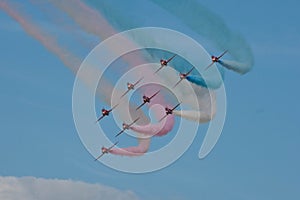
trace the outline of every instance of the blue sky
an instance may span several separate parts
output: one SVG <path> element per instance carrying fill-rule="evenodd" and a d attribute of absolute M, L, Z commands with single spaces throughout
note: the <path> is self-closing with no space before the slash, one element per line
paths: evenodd
<path fill-rule="evenodd" d="M 300 99 L 298 90 L 300 70 L 296 62 L 299 56 L 300 36 L 299 13 L 297 9 L 300 5 L 296 0 L 280 2 L 266 1 L 244 1 L 230 0 L 225 2 L 211 1 L 201 3 L 222 18 L 231 29 L 243 35 L 252 48 L 255 60 L 255 64 L 251 72 L 243 76 L 227 71 L 225 78 L 225 84 L 227 95 L 227 116 L 222 135 L 213 151 L 203 160 L 199 160 L 197 155 L 204 136 L 199 132 L 190 149 L 177 161 L 165 169 L 152 173 L 136 175 L 123 173 L 110 169 L 99 163 L 95 163 L 80 141 L 75 128 L 72 115 L 72 93 L 74 76 L 57 57 L 49 52 L 37 41 L 25 33 L 21 27 L 2 11 L 0 11 L 0 25 L 1 50 L 0 68 L 1 106 L 0 175 L 21 177 L 26 176 L 78 180 L 90 183 L 97 183 L 123 190 L 131 190 L 141 199 L 267 199 L 298 199 L 300 183 L 300 160 L 298 154 L 300 146 L 300 138 L 298 125 L 300 108 L 298 103 Z"/>

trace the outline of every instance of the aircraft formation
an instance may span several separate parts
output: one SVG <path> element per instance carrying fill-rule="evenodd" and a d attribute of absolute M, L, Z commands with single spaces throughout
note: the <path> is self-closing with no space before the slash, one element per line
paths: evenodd
<path fill-rule="evenodd" d="M 149 96 L 148 96 L 144 94 L 142 97 L 142 103 L 135 109 L 138 110 L 146 104 L 148 103 L 159 94 L 160 90 L 159 90 L 153 94 Z M 144 77 L 142 77 L 135 82 L 133 83 L 128 82 L 127 85 L 127 90 L 121 95 L 120 99 L 122 98 L 132 90 L 134 90 L 137 85 L 142 81 Z M 179 72 L 179 79 L 173 87 L 174 88 L 187 78 L 195 68 L 194 65 L 188 72 L 184 73 Z M 124 122 L 123 122 L 121 131 L 114 136 L 117 137 L 133 126 L 140 118 L 139 117 L 135 119 L 135 120 L 128 124 Z M 167 67 L 169 62 L 173 60 L 176 56 L 176 54 L 173 55 L 173 56 L 168 59 L 161 59 L 160 62 L 160 67 L 153 73 L 155 74 L 157 73 L 165 67 Z M 211 62 L 208 66 L 203 69 L 206 70 L 211 67 L 214 63 L 216 63 L 220 62 L 220 58 L 224 56 L 228 51 L 226 49 L 221 55 L 217 56 L 212 55 L 211 58 Z M 102 120 L 104 117 L 109 116 L 110 112 L 111 112 L 120 104 L 116 104 L 116 105 L 109 109 L 102 108 L 101 113 L 102 111 L 102 115 L 96 120 L 96 123 Z M 164 119 L 169 115 L 173 114 L 173 111 L 179 107 L 181 103 L 181 102 L 177 103 L 174 107 L 170 108 L 167 105 L 165 108 L 165 112 L 166 114 L 158 121 L 160 122 Z M 95 160 L 95 161 L 102 157 L 103 155 L 108 154 L 110 150 L 118 144 L 118 141 L 111 146 L 107 148 L 103 146 L 101 149 L 101 153 Z"/>

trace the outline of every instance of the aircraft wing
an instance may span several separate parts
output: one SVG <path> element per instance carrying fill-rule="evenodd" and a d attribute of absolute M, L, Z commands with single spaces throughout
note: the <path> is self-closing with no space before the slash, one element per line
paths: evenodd
<path fill-rule="evenodd" d="M 183 79 L 180 79 L 173 87 L 173 89 L 180 83 Z"/>
<path fill-rule="evenodd" d="M 178 103 L 176 106 L 171 109 L 172 111 L 176 109 L 181 103 Z"/>
<path fill-rule="evenodd" d="M 108 148 L 108 152 L 110 150 L 120 142 L 118 141 L 116 142 L 112 145 L 112 146 Z"/>
<path fill-rule="evenodd" d="M 158 121 L 160 122 L 168 116 L 168 114 L 167 114 Z"/>
<path fill-rule="evenodd" d="M 211 67 L 214 63 L 214 62 L 210 63 L 205 69 L 206 70 Z"/>
<path fill-rule="evenodd" d="M 125 129 L 122 129 L 119 133 L 114 136 L 117 137 L 125 131 Z"/>
<path fill-rule="evenodd" d="M 171 109 L 172 111 L 176 109 L 181 103 L 178 103 L 176 106 Z M 168 116 L 168 114 L 167 114 L 158 121 L 161 122 L 162 120 Z"/>
<path fill-rule="evenodd" d="M 128 125 L 128 128 L 132 126 L 135 122 L 139 120 L 140 119 L 138 116 L 138 118 L 133 121 L 133 122 Z M 121 134 L 126 130 L 124 129 L 120 131 L 115 137 L 119 136 Z"/>
<path fill-rule="evenodd" d="M 126 92 L 124 92 L 120 98 L 124 97 L 130 90 L 129 88 Z"/>
<path fill-rule="evenodd" d="M 218 58 L 219 59 L 223 56 L 229 51 L 227 50 L 223 52 Z"/>
<path fill-rule="evenodd" d="M 149 98 L 151 99 L 157 95 L 160 91 L 161 90 L 158 91 Z"/>
<path fill-rule="evenodd" d="M 138 118 L 133 121 L 133 122 L 129 124 L 129 128 L 130 127 L 140 119 L 140 117 L 138 117 Z"/>
<path fill-rule="evenodd" d="M 96 161 L 102 157 L 105 153 L 103 153 L 97 157 L 94 161 Z"/>
<path fill-rule="evenodd" d="M 105 115 L 103 115 L 97 119 L 95 123 L 96 123 L 105 117 Z"/>
<path fill-rule="evenodd" d="M 144 77 L 143 77 L 141 78 L 137 81 L 137 82 L 133 84 L 135 86 L 142 81 Z"/>
<path fill-rule="evenodd" d="M 160 65 L 162 66 L 158 68 L 154 73 L 155 74 L 159 71 L 164 67 L 164 65 Z"/>
<path fill-rule="evenodd" d="M 166 61 L 168 64 L 176 55 L 175 53 L 173 56 Z"/>
<path fill-rule="evenodd" d="M 186 73 L 186 77 L 187 76 L 193 71 L 195 67 L 194 66 Z"/>
<path fill-rule="evenodd" d="M 141 105 L 136 108 L 136 110 L 140 109 L 142 106 L 146 104 L 146 102 L 143 102 Z"/>
<path fill-rule="evenodd" d="M 112 146 L 107 149 L 107 151 L 108 153 L 110 149 L 111 150 L 114 146 L 118 144 L 118 140 L 117 142 L 115 142 Z M 94 161 L 95 161 L 102 157 L 105 153 L 103 153 L 97 157 Z"/>
<path fill-rule="evenodd" d="M 110 112 L 116 108 L 119 104 L 116 104 L 116 105 L 112 107 L 109 111 Z"/>

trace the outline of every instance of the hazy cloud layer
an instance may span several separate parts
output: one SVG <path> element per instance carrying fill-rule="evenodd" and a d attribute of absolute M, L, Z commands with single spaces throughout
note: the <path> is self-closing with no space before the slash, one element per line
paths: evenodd
<path fill-rule="evenodd" d="M 123 191 L 110 187 L 98 184 L 91 184 L 79 181 L 52 179 L 37 178 L 33 177 L 0 177 L 0 199 L 3 200 L 64 200 L 80 200 L 84 199 L 87 200 L 91 199 L 104 200 L 137 200 L 138 198 L 133 192 L 129 191 Z"/>

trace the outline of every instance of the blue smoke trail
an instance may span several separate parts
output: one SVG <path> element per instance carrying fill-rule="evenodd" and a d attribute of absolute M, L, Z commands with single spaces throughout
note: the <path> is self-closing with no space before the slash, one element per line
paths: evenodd
<path fill-rule="evenodd" d="M 219 82 L 206 80 L 206 82 L 201 76 L 197 75 L 191 75 L 186 78 L 186 79 L 192 83 L 193 83 L 200 86 L 211 89 L 218 89 L 221 85 L 221 83 Z"/>
<path fill-rule="evenodd" d="M 244 38 L 230 30 L 226 25 L 222 19 L 198 3 L 192 0 L 188 0 L 183 2 L 178 0 L 170 1 L 165 1 L 151 0 L 146 3 L 147 10 L 138 8 L 145 6 L 145 2 L 132 0 L 135 2 L 129 5 L 112 0 L 113 1 L 103 1 L 95 3 L 98 8 L 106 17 L 116 29 L 121 30 L 121 31 L 142 26 L 160 26 L 169 28 L 180 31 L 192 36 L 196 39 L 203 37 L 207 38 L 219 47 L 222 51 L 228 48 L 229 54 L 236 60 L 231 62 L 224 61 L 218 62 L 224 67 L 239 73 L 244 74 L 251 70 L 254 61 L 251 50 Z M 191 74 L 196 76 L 186 79 L 192 82 L 203 87 L 213 88 L 217 88 L 219 84 L 205 83 L 200 74 L 195 71 Z M 168 58 L 172 56 L 172 54 L 167 52 L 159 52 L 148 49 L 148 52 L 151 56 L 144 55 L 149 61 L 158 60 L 162 58 Z M 173 68 L 180 72 L 186 71 L 188 66 L 183 60 L 177 58 L 175 62 L 171 63 Z M 196 67 L 201 70 L 205 67 L 201 62 Z M 154 43 L 158 41 L 151 41 L 151 38 L 146 38 L 148 43 Z M 224 68 L 219 68 L 218 68 L 224 78 Z M 152 19 L 142 17 L 150 14 Z M 128 9 L 135 10 L 128 15 Z M 140 40 L 145 40 L 145 38 L 133 38 Z M 159 13 L 159 15 L 153 15 L 150 13 Z M 186 10 L 189 12 L 184 12 L 181 10 Z M 214 79 L 212 82 L 216 82 Z"/>
<path fill-rule="evenodd" d="M 174 15 L 170 14 L 152 2 L 147 2 L 135 0 L 129 5 L 112 0 L 112 1 L 89 2 L 97 7 L 100 11 L 110 23 L 112 25 L 119 31 L 123 31 L 128 29 L 140 27 L 141 25 L 146 26 L 153 26 L 170 28 L 174 30 L 177 30 L 192 36 L 199 41 L 201 36 L 185 24 L 178 19 Z M 192 48 L 183 43 L 173 38 L 174 43 L 173 47 L 185 49 L 189 50 L 187 54 L 198 60 L 195 67 L 196 67 L 201 71 L 205 66 L 205 56 L 199 54 L 199 52 L 193 52 Z M 162 58 L 166 59 L 174 55 L 172 53 L 150 49 L 147 49 L 147 53 L 143 56 L 151 62 L 158 62 Z M 191 66 L 191 64 L 185 60 L 177 56 L 170 66 L 179 72 L 185 72 L 189 70 Z M 132 36 L 132 39 L 139 44 L 146 44 L 149 46 L 159 43 L 161 44 L 167 42 L 163 39 L 153 41 L 150 32 L 148 37 Z M 206 77 L 211 78 L 210 82 L 214 84 L 200 84 L 201 87 L 216 88 L 222 84 L 222 80 L 219 79 L 212 75 L 211 71 L 204 72 Z M 199 75 L 198 79 L 202 79 L 199 72 L 196 70 L 191 73 L 194 75 Z M 219 68 L 220 73 L 224 76 L 224 68 Z M 135 12 L 131 12 L 128 15 L 128 10 L 135 10 Z M 142 16 L 147 16 L 151 14 L 151 19 Z M 140 9 L 140 7 L 145 7 L 146 5 L 147 9 Z M 161 13 L 158 15 L 153 15 L 153 13 Z M 195 85 L 200 81 L 194 81 Z M 168 38 L 169 42 L 172 38 Z"/>
<path fill-rule="evenodd" d="M 251 70 L 254 62 L 252 52 L 249 46 L 242 36 L 232 32 L 226 25 L 222 19 L 207 9 L 198 2 L 193 0 L 187 0 L 183 1 L 179 0 L 167 1 L 153 0 L 149 0 L 155 3 L 159 6 L 165 9 L 165 11 L 169 12 L 176 16 L 188 26 L 201 35 L 209 39 L 215 43 L 222 50 L 228 50 L 237 62 L 243 63 L 242 66 L 233 67 L 230 65 L 226 65 L 226 67 L 243 74 Z M 186 12 L 182 12 L 185 10 Z"/>

